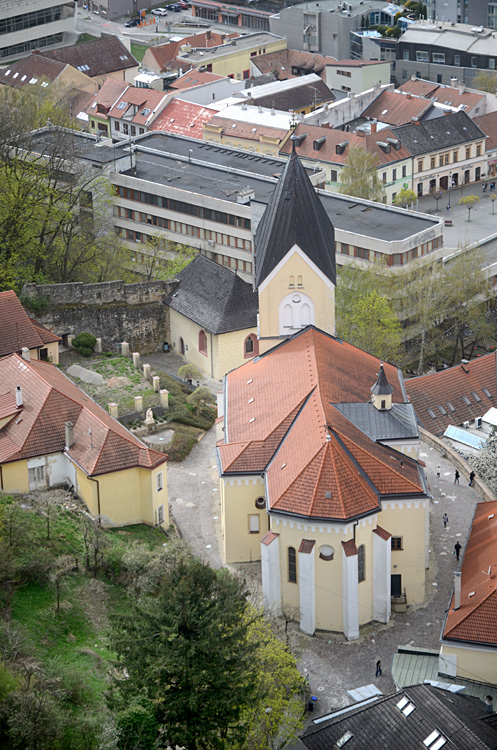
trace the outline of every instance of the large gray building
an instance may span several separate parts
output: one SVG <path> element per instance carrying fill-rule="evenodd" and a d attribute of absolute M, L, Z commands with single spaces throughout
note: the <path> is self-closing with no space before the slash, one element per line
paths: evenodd
<path fill-rule="evenodd" d="M 435 20 L 469 24 L 473 26 L 482 26 L 497 29 L 497 2 L 494 0 L 427 0 L 426 4 L 427 10 L 427 18 L 431 20 Z"/>
<path fill-rule="evenodd" d="M 350 37 L 351 32 L 365 27 L 365 18 L 369 18 L 371 11 L 384 9 L 386 3 L 375 0 L 349 0 L 343 3 L 336 0 L 319 0 L 319 1 L 301 3 L 282 9 L 276 14 L 270 17 L 270 29 L 272 33 L 286 37 L 288 41 L 288 48 L 327 55 L 340 59 L 347 59 L 351 57 Z"/>
<path fill-rule="evenodd" d="M 497 37 L 491 29 L 456 23 L 426 21 L 410 26 L 397 42 L 396 78 L 398 84 L 402 84 L 413 75 L 419 78 L 423 78 L 437 83 L 450 84 L 453 78 L 471 88 L 474 78 L 481 73 L 497 70 Z"/>
<path fill-rule="evenodd" d="M 0 0 L 0 61 L 7 61 L 26 56 L 33 50 L 51 48 L 64 44 L 73 43 L 74 39 L 67 39 L 70 32 L 74 31 L 77 10 L 77 6 L 73 0 L 67 0 L 63 2 L 55 0 Z"/>

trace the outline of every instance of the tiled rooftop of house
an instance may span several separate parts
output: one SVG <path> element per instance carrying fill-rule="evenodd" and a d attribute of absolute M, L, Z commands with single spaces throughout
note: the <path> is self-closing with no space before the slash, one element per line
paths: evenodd
<path fill-rule="evenodd" d="M 190 88 L 223 79 L 224 77 L 208 71 L 204 71 L 192 70 L 180 76 L 168 86 L 173 90 L 182 90 Z"/>
<path fill-rule="evenodd" d="M 66 450 L 70 458 L 88 474 L 99 475 L 134 467 L 153 468 L 168 459 L 165 454 L 149 449 L 73 383 L 53 365 L 37 361 L 26 361 L 17 354 L 13 354 L 0 360 L 0 399 L 8 394 L 15 398 L 16 388 L 20 385 L 23 402 L 21 419 L 11 419 L 0 431 L 0 462 L 4 463 L 41 455 L 63 451 L 65 446 L 65 422 L 69 421 L 73 423 L 74 444 Z"/>
<path fill-rule="evenodd" d="M 227 443 L 217 445 L 222 473 L 265 472 L 271 510 L 307 517 L 343 519 L 376 512 L 382 495 L 426 497 L 426 488 L 418 463 L 372 440 L 336 408 L 335 403 L 369 402 L 380 364 L 374 357 L 348 344 L 310 327 L 261 356 L 228 374 L 225 431 Z M 384 364 L 389 383 L 393 386 L 393 402 L 405 403 L 406 399 L 400 374 L 394 366 Z"/>
<path fill-rule="evenodd" d="M 0 357 L 16 352 L 20 352 L 23 347 L 30 349 L 43 347 L 45 343 L 60 341 L 59 337 L 29 318 L 15 293 L 9 290 L 0 293 Z"/>
<path fill-rule="evenodd" d="M 107 115 L 109 111 L 122 95 L 131 85 L 124 81 L 112 77 L 108 77 L 99 90 L 93 97 L 87 110 L 88 115 L 93 114 L 107 120 Z"/>
<path fill-rule="evenodd" d="M 488 152 L 497 148 L 497 111 L 475 117 L 474 116 L 474 121 L 480 129 L 484 132 L 487 137 L 486 142 L 486 151 Z"/>
<path fill-rule="evenodd" d="M 433 105 L 432 102 L 422 98 L 413 97 L 409 94 L 404 94 L 392 91 L 383 91 L 366 110 L 362 113 L 363 117 L 381 122 L 387 123 L 392 126 L 397 126 L 412 122 L 412 118 L 422 119 Z"/>
<path fill-rule="evenodd" d="M 459 425 L 482 416 L 493 406 L 497 406 L 497 374 L 496 370 L 497 356 L 495 352 L 435 373 L 412 378 L 405 381 L 406 390 L 422 427 L 436 435 L 442 435 L 449 425 Z"/>
<path fill-rule="evenodd" d="M 335 62 L 333 58 L 321 55 L 303 51 L 286 49 L 256 56 L 251 60 L 252 65 L 255 66 L 261 75 L 267 74 L 272 72 L 278 80 L 284 80 L 293 78 L 308 73 L 317 73 L 324 81 L 326 73 L 326 65 Z"/>
<path fill-rule="evenodd" d="M 104 75 L 138 66 L 138 63 L 117 36 L 111 35 L 87 42 L 59 48 L 52 50 L 42 50 L 39 54 L 43 57 L 71 65 L 91 77 Z"/>
<path fill-rule="evenodd" d="M 443 639 L 449 642 L 454 641 L 497 646 L 497 501 L 480 503 L 477 505 L 461 568 L 461 607 L 454 610 L 454 595 L 451 600 L 443 631 Z"/>
<path fill-rule="evenodd" d="M 140 125 L 146 125 L 153 119 L 156 112 L 167 101 L 167 93 L 145 88 L 130 86 L 123 93 L 108 112 L 109 117 L 125 120 Z"/>
<path fill-rule="evenodd" d="M 198 104 L 187 102 L 177 98 L 170 101 L 154 120 L 150 127 L 150 131 L 158 131 L 185 136 L 202 140 L 204 136 L 203 128 L 204 124 L 209 122 L 217 113 L 216 110 L 211 109 Z"/>
<path fill-rule="evenodd" d="M 175 59 L 180 53 L 180 48 L 188 45 L 193 49 L 207 49 L 220 46 L 224 41 L 240 36 L 236 33 L 228 34 L 222 34 L 210 31 L 205 32 L 186 37 L 179 41 L 171 42 L 151 47 L 147 51 L 149 56 L 152 57 L 156 65 L 162 70 L 169 67 L 169 63 Z"/>
<path fill-rule="evenodd" d="M 43 82 L 48 83 L 52 83 L 59 77 L 66 67 L 66 64 L 58 61 L 45 58 L 37 54 L 32 53 L 30 56 L 9 64 L 2 68 L 0 72 L 0 83 L 11 87 L 20 88 L 26 86 L 30 87 L 36 85 L 40 86 Z"/>

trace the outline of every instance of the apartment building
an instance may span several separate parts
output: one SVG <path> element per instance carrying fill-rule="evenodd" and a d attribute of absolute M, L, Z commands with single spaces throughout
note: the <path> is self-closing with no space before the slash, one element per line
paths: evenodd
<path fill-rule="evenodd" d="M 77 5 L 71 1 L 62 2 L 55 0 L 0 0 L 0 60 L 7 62 L 28 55 L 33 49 L 48 49 L 69 43 L 69 35 L 75 28 Z"/>

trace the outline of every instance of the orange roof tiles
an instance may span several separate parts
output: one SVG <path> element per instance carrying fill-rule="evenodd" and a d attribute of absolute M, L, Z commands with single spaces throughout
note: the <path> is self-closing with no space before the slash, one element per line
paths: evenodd
<path fill-rule="evenodd" d="M 487 152 L 497 148 L 497 111 L 482 115 L 473 118 L 475 123 L 483 132 L 487 136 L 485 148 Z"/>
<path fill-rule="evenodd" d="M 220 46 L 227 40 L 239 37 L 238 33 L 225 34 L 209 31 L 187 37 L 177 42 L 169 42 L 165 44 L 150 47 L 147 52 L 154 60 L 157 66 L 163 69 L 167 68 L 180 54 L 180 49 L 182 46 L 189 45 L 193 48 L 200 49 L 206 49 Z M 183 60 L 183 67 L 185 64 L 185 60 Z"/>
<path fill-rule="evenodd" d="M 363 111 L 362 116 L 369 119 L 374 119 L 380 122 L 387 123 L 393 126 L 398 126 L 409 123 L 414 117 L 421 119 L 433 105 L 433 103 L 425 99 L 403 94 L 393 91 L 383 91 L 366 110 Z M 380 135 L 383 136 L 383 130 Z"/>
<path fill-rule="evenodd" d="M 16 413 L 18 409 L 15 395 L 9 392 L 4 393 L 0 393 L 0 419 L 3 419 Z"/>
<path fill-rule="evenodd" d="M 213 116 L 217 114 L 217 111 L 201 105 L 177 99 L 173 99 L 154 120 L 150 127 L 150 131 L 158 131 L 187 136 L 203 140 L 203 128 L 204 124 L 210 121 Z"/>
<path fill-rule="evenodd" d="M 167 99 L 167 94 L 151 89 L 131 86 L 126 89 L 108 112 L 109 117 L 116 119 L 123 119 L 129 122 L 143 125 L 147 123 L 161 104 L 165 103 Z"/>
<path fill-rule="evenodd" d="M 325 80 L 326 72 L 326 65 L 335 62 L 333 58 L 322 55 L 307 52 L 288 49 L 285 49 L 253 57 L 250 62 L 263 74 L 274 72 L 278 80 L 286 80 L 302 75 L 302 72 L 309 73 L 315 73 Z M 299 72 L 294 74 L 292 69 L 298 69 Z"/>
<path fill-rule="evenodd" d="M 410 158 L 410 152 L 403 146 L 398 150 L 392 147 L 389 153 L 385 153 L 382 148 L 378 146 L 378 142 L 384 142 L 386 138 L 398 139 L 390 129 L 384 129 L 379 132 L 364 136 L 320 126 L 315 126 L 299 123 L 295 131 L 297 138 L 305 135 L 305 138 L 296 145 L 296 151 L 300 158 L 314 158 L 319 161 L 337 164 L 347 164 L 349 150 L 350 146 L 359 146 L 375 154 L 380 165 L 399 161 Z M 292 150 L 292 141 L 287 141 L 279 153 L 290 154 Z M 336 154 L 336 146 L 344 142 L 349 142 L 342 154 Z M 321 144 L 319 149 L 314 148 L 315 142 L 324 137 L 327 139 Z"/>
<path fill-rule="evenodd" d="M 88 115 L 94 115 L 106 119 L 108 112 L 130 86 L 130 84 L 124 81 L 116 79 L 112 77 L 108 77 L 105 81 L 100 89 L 93 97 L 86 111 Z"/>
<path fill-rule="evenodd" d="M 399 91 L 412 94 L 414 96 L 427 99 L 459 108 L 461 105 L 465 105 L 465 109 L 471 110 L 479 105 L 485 98 L 485 94 L 474 91 L 461 90 L 459 87 L 443 86 L 427 81 L 417 79 L 408 81 L 399 87 Z"/>
<path fill-rule="evenodd" d="M 15 352 L 20 352 L 23 347 L 30 349 L 41 348 L 46 343 L 60 341 L 60 338 L 29 318 L 16 295 L 12 290 L 0 292 L 0 357 Z"/>
<path fill-rule="evenodd" d="M 435 435 L 443 434 L 448 425 L 461 425 L 464 421 L 471 420 L 484 415 L 492 406 L 497 407 L 497 353 L 494 353 L 477 358 L 466 364 L 460 364 L 442 371 L 406 380 L 405 387 L 422 426 Z M 429 415 L 428 408 L 436 417 Z M 486 395 L 483 388 L 489 392 L 490 396 Z M 470 402 L 467 404 L 463 396 Z M 439 407 L 443 408 L 443 415 Z"/>
<path fill-rule="evenodd" d="M 223 79 L 226 77 L 207 71 L 200 71 L 195 69 L 182 75 L 170 84 L 168 88 L 175 90 L 183 90 L 208 83 Z"/>
<path fill-rule="evenodd" d="M 288 133 L 288 129 L 284 129 L 273 127 L 269 125 L 258 125 L 254 123 L 239 121 L 235 122 L 216 113 L 216 115 L 209 121 L 209 125 L 213 127 L 221 128 L 224 136 L 227 137 L 231 136 L 234 138 L 255 141 L 259 142 L 264 137 L 270 137 L 276 139 L 278 143 L 282 141 Z"/>
<path fill-rule="evenodd" d="M 427 97 L 439 88 L 439 84 L 433 83 L 429 81 L 426 81 L 419 79 L 407 81 L 399 87 L 399 90 L 416 96 Z"/>
<path fill-rule="evenodd" d="M 461 570 L 461 607 L 454 611 L 454 596 L 451 600 L 443 632 L 443 639 L 450 641 L 454 640 L 478 644 L 497 645 L 497 501 L 477 504 L 470 534 L 464 554 Z"/>
<path fill-rule="evenodd" d="M 152 468 L 168 460 L 164 454 L 149 449 L 52 365 L 37 361 L 27 362 L 15 354 L 0 360 L 0 382 L 6 393 L 15 394 L 16 386 L 21 386 L 23 400 L 22 419 L 12 420 L 0 430 L 0 462 L 7 462 L 64 451 L 65 442 L 65 421 L 73 422 L 74 443 L 66 452 L 88 475 L 98 475 L 135 467 Z"/>
<path fill-rule="evenodd" d="M 380 362 L 367 353 L 313 328 L 309 328 L 227 375 L 227 397 L 225 415 L 225 444 L 218 444 L 219 459 L 223 474 L 260 473 L 265 471 L 268 503 L 271 510 L 315 518 L 330 518 L 342 520 L 374 512 L 379 509 L 381 496 L 426 496 L 423 478 L 416 462 L 393 449 L 373 441 L 341 413 L 334 405 L 353 402 L 369 403 Z M 386 376 L 393 387 L 393 402 L 406 402 L 400 374 L 394 366 L 384 363 Z"/>

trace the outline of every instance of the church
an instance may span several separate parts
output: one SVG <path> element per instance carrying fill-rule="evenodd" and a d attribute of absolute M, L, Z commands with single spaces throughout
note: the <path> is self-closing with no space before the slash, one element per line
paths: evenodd
<path fill-rule="evenodd" d="M 408 400 L 401 371 L 335 337 L 335 295 L 336 278 L 334 229 L 294 149 L 256 230 L 257 352 L 225 376 L 219 402 L 217 461 L 219 474 L 224 558 L 226 563 L 260 561 L 264 598 L 273 613 L 283 612 L 299 622 L 302 631 L 312 635 L 317 630 L 343 633 L 348 640 L 358 639 L 361 626 L 373 621 L 388 623 L 395 603 L 420 604 L 425 600 L 425 570 L 428 564 L 429 493 L 422 465 L 418 460 L 419 435 L 414 410 Z"/>

